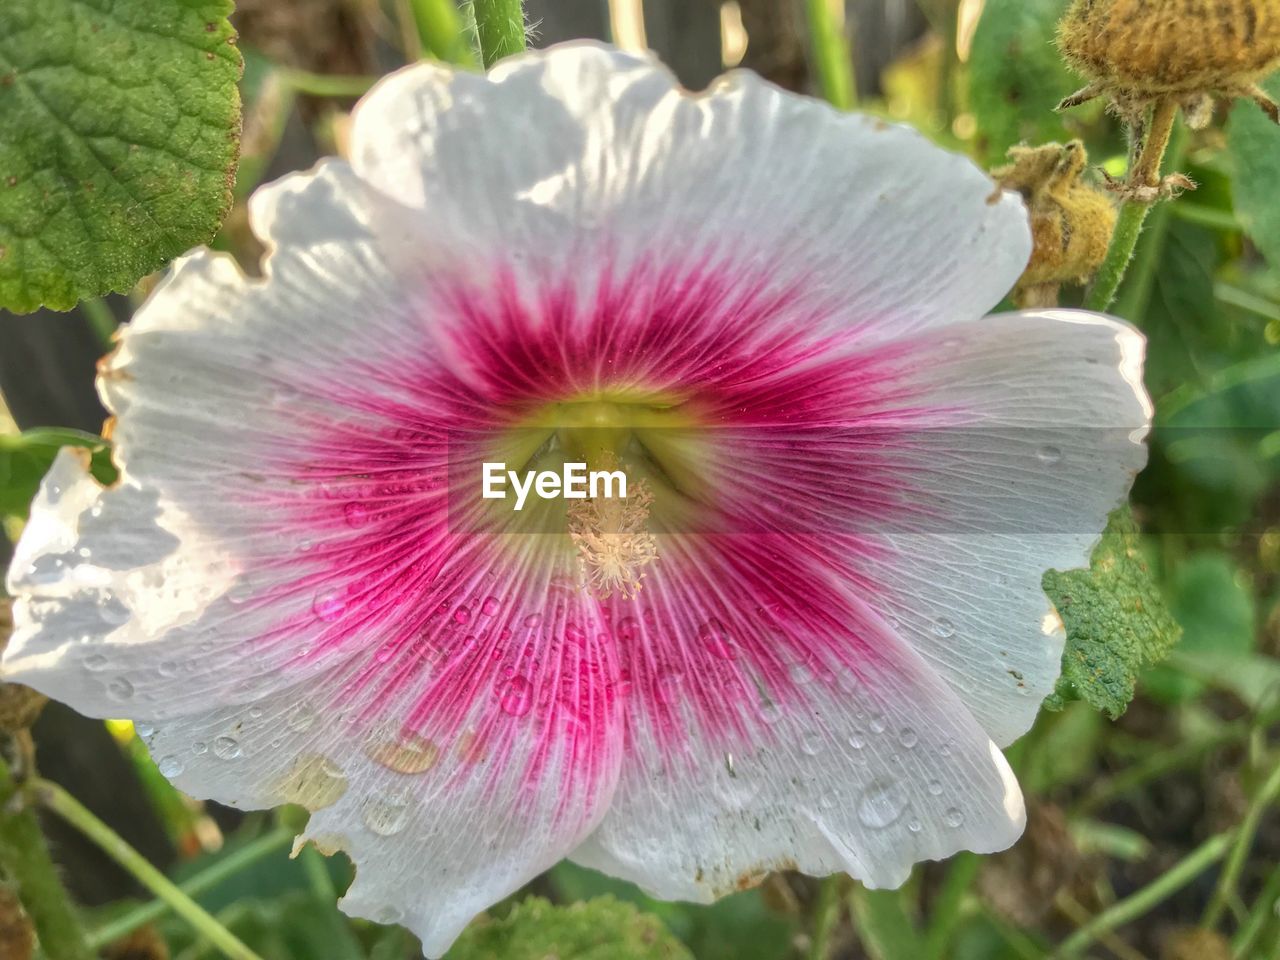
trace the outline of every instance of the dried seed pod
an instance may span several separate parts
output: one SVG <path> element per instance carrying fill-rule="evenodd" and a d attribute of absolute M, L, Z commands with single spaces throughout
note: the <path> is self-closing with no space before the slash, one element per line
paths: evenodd
<path fill-rule="evenodd" d="M 1055 306 L 1061 283 L 1086 283 L 1105 258 L 1115 223 L 1116 211 L 1109 197 L 1083 180 L 1088 158 L 1083 143 L 1075 140 L 1065 145 L 1053 143 L 1035 147 L 1019 146 L 1009 150 L 1010 164 L 991 172 L 1001 187 L 1021 192 L 1029 210 L 1034 244 L 1031 259 L 1014 290 L 1014 300 L 1020 307 Z"/>
<path fill-rule="evenodd" d="M 39 715 L 47 701 L 47 697 L 24 685 L 0 681 L 0 733 L 15 733 L 31 726 Z M 10 600 L 0 598 L 0 653 L 4 649 L 12 630 L 11 608 Z"/>
<path fill-rule="evenodd" d="M 0 883 L 0 956 L 8 960 L 29 960 L 34 955 L 35 938 L 31 923 L 22 906 L 16 893 L 7 885 Z"/>
<path fill-rule="evenodd" d="M 1280 64 L 1280 0 L 1075 0 L 1058 26 L 1058 42 L 1068 63 L 1092 82 L 1062 103 L 1070 107 L 1097 96 L 1108 96 L 1123 114 L 1134 114 L 1156 99 L 1171 97 L 1183 105 L 1193 126 L 1206 124 L 1211 113 L 1210 94 L 1253 97 L 1279 123 L 1278 106 L 1255 84 Z"/>

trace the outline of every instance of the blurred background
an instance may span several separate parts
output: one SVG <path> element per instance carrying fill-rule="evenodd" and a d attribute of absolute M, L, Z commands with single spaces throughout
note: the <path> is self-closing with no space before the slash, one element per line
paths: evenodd
<path fill-rule="evenodd" d="M 1246 227 L 1259 171 L 1238 166 L 1233 138 L 1271 144 L 1256 106 L 1223 105 L 1213 126 L 1193 134 L 1179 130 L 1172 151 L 1200 189 L 1155 211 L 1114 311 L 1139 325 L 1151 339 L 1148 384 L 1158 409 L 1150 466 L 1134 492 L 1145 556 L 1184 635 L 1171 658 L 1140 677 L 1138 699 L 1115 721 L 1078 702 L 1050 713 L 1011 752 L 1032 810 L 1026 838 L 1008 854 L 920 866 L 903 892 L 875 893 L 783 875 L 711 907 L 653 903 L 628 886 L 565 864 L 533 883 L 532 891 L 563 904 L 610 892 L 659 917 L 701 960 L 1015 958 L 1083 955 L 1120 958 L 1280 958 L 1280 814 L 1256 792 L 1280 756 L 1280 269 Z M 50 703 L 34 729 L 42 775 L 64 785 L 148 857 L 177 877 L 198 877 L 199 899 L 267 960 L 338 960 L 419 956 L 410 934 L 347 920 L 332 904 L 351 877 L 346 860 L 286 856 L 296 812 L 241 814 L 181 797 L 159 775 L 127 720 L 100 724 Z M 850 44 L 858 107 L 913 126 L 990 168 L 1015 144 L 1081 138 L 1096 165 L 1117 174 L 1124 170 L 1125 133 L 1098 103 L 1060 115 L 1051 108 L 1080 84 L 1062 64 L 1051 39 L 1066 0 L 852 0 L 833 11 Z M 246 229 L 244 200 L 256 185 L 343 150 L 350 106 L 377 76 L 420 56 L 462 57 L 451 41 L 419 34 L 411 0 L 239 0 L 233 19 L 245 58 L 243 150 L 234 209 L 216 242 L 253 270 L 260 250 Z M 805 0 L 531 0 L 526 6 L 534 46 L 586 36 L 656 50 L 689 89 L 700 89 L 725 68 L 744 66 L 791 90 L 816 92 Z M 94 363 L 146 292 L 146 280 L 132 294 L 84 304 L 69 314 L 0 315 L 0 437 L 47 426 L 99 433 L 104 415 L 93 388 Z M 91 909 L 95 943 L 116 960 L 217 957 L 178 920 L 150 912 L 130 878 L 64 825 L 50 821 L 47 830 L 72 893 Z M 0 456 L 2 561 L 26 514 L 18 473 L 37 477 L 63 435 Z M 1252 843 L 1187 869 L 1206 842 L 1252 818 Z M 1125 923 L 1060 952 L 1091 919 L 1137 897 Z"/>

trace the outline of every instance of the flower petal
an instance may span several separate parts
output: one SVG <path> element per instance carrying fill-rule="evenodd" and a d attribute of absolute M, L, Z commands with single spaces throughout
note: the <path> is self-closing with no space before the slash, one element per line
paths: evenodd
<path fill-rule="evenodd" d="M 573 275 L 578 260 L 607 258 L 620 275 L 657 250 L 678 250 L 685 261 L 725 257 L 755 270 L 766 264 L 776 289 L 801 288 L 827 330 L 853 328 L 872 340 L 979 316 L 999 301 L 1020 274 L 1030 254 L 1030 236 L 1023 204 L 1014 194 L 1002 194 L 970 160 L 942 151 L 912 130 L 860 115 L 841 114 L 821 102 L 788 94 L 745 71 L 726 75 L 703 94 L 689 95 L 657 61 L 591 43 L 573 43 L 506 60 L 484 78 L 424 63 L 383 80 L 356 109 L 352 139 L 353 166 L 385 193 L 451 223 L 466 221 L 469 236 L 483 248 L 513 250 L 531 274 Z"/>
<path fill-rule="evenodd" d="M 611 810 L 572 859 L 635 882 L 656 896 L 704 901 L 755 884 L 771 869 L 797 869 L 817 876 L 843 870 L 873 886 L 897 886 L 918 860 L 945 857 L 963 848 L 986 852 L 1007 848 L 1022 831 L 1022 797 L 1003 757 L 949 688 L 867 606 L 849 598 L 806 545 L 779 537 L 742 536 L 683 543 L 664 537 L 662 559 L 634 604 L 635 614 L 615 623 L 630 688 L 626 760 Z"/>

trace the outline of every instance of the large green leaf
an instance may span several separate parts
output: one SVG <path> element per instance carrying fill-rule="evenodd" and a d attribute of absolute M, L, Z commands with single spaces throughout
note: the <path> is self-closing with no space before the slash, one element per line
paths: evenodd
<path fill-rule="evenodd" d="M 239 78 L 242 61 L 228 19 L 231 0 L 3 0 L 0 4 L 0 307 L 26 313 L 42 305 L 67 310 L 80 299 L 129 288 L 140 278 L 191 247 L 211 239 L 229 208 L 240 132 Z"/>
<path fill-rule="evenodd" d="M 1024 141 L 1033 144 L 1070 138 L 1061 116 L 1053 111 L 1058 102 L 1082 84 L 1065 65 L 1054 42 L 1056 24 L 1066 6 L 1068 0 L 987 0 L 973 38 L 969 75 L 971 103 L 983 156 L 990 163 L 1002 162 L 1009 147 Z"/>
<path fill-rule="evenodd" d="M 1280 189 L 1280 128 L 1252 102 L 1240 101 L 1233 107 L 1228 126 L 1228 143 L 1235 175 L 1234 184 L 1236 214 L 1248 233 L 1273 267 L 1280 268 Z M 1280 96 L 1280 74 L 1264 85 L 1273 96 Z"/>
<path fill-rule="evenodd" d="M 1166 608 L 1142 551 L 1137 526 L 1127 506 L 1114 512 L 1087 570 L 1046 572 L 1042 585 L 1064 621 L 1067 636 L 1058 688 L 1046 703 L 1051 707 L 1061 707 L 1065 701 L 1080 698 L 1115 718 L 1122 714 L 1133 696 L 1137 677 L 1143 666 L 1160 661 L 1179 636 L 1179 627 Z"/>
<path fill-rule="evenodd" d="M 560 960 L 692 960 L 692 955 L 665 927 L 660 920 L 612 897 L 605 897 L 560 908 L 540 898 L 529 898 L 517 904 L 504 920 L 482 921 L 470 926 L 447 955 L 447 960 L 543 960 L 552 956 Z"/>
<path fill-rule="evenodd" d="M 104 484 L 114 483 L 117 473 L 111 461 L 109 445 L 102 437 L 70 429 L 36 428 L 17 435 L 0 435 L 0 518 L 11 516 L 25 518 L 41 480 L 61 447 L 72 446 L 85 449 L 91 457 L 93 473 Z"/>

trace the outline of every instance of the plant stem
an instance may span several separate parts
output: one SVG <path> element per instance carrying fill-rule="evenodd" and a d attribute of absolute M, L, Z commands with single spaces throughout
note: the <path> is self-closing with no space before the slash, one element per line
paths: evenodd
<path fill-rule="evenodd" d="M 1153 210 L 1146 224 L 1146 229 L 1139 242 L 1123 287 L 1123 296 L 1115 303 L 1114 313 L 1135 323 L 1139 323 L 1146 314 L 1175 204 L 1163 201 Z M 1185 130 L 1178 128 L 1168 140 L 1169 167 L 1174 168 L 1181 166 L 1185 153 L 1187 138 Z"/>
<path fill-rule="evenodd" d="M 1147 200 L 1126 199 L 1122 204 L 1107 254 L 1085 298 L 1084 305 L 1088 310 L 1104 311 L 1110 306 L 1128 269 L 1144 224 L 1153 204 Z M 1174 127 L 1178 104 L 1168 97 L 1158 103 L 1141 151 L 1127 178 L 1128 187 L 1154 187 L 1158 185 L 1161 167 Z"/>
<path fill-rule="evenodd" d="M 1236 894 L 1236 889 L 1263 814 L 1280 795 L 1280 764 L 1277 764 L 1252 801 L 1240 826 L 1236 838 L 1210 902 L 1207 907 L 1201 925 L 1207 929 L 1212 929 L 1217 926 L 1230 901 Z"/>
<path fill-rule="evenodd" d="M 456 65 L 471 68 L 478 65 L 474 54 L 466 40 L 464 25 L 454 0 L 410 0 L 410 6 L 417 34 L 423 49 L 439 60 Z"/>
<path fill-rule="evenodd" d="M 180 885 L 181 891 L 189 897 L 195 897 L 272 853 L 289 848 L 297 831 L 291 828 L 277 828 L 223 857 Z M 93 948 L 100 949 L 138 928 L 163 916 L 172 909 L 172 905 L 164 899 L 157 899 L 141 906 L 91 932 L 88 939 Z"/>
<path fill-rule="evenodd" d="M 114 831 L 57 784 L 42 780 L 35 782 L 34 792 L 42 804 L 82 833 L 156 896 L 166 901 L 173 910 L 213 944 L 230 960 L 262 960 L 258 956 L 120 837 Z"/>
<path fill-rule="evenodd" d="M 1052 956 L 1057 960 L 1080 956 L 1100 936 L 1142 915 L 1172 895 L 1225 855 L 1235 835 L 1234 830 L 1212 837 L 1152 883 L 1118 902 L 1095 916 L 1066 939 Z"/>
<path fill-rule="evenodd" d="M 34 926 L 43 952 L 51 960 L 92 960 L 94 955 L 87 944 L 78 918 L 51 860 L 36 818 L 32 810 L 19 807 L 18 812 L 9 812 L 23 799 L 5 761 L 0 756 L 0 862 L 15 885 L 17 894 Z"/>
<path fill-rule="evenodd" d="M 351 75 L 323 74 L 283 67 L 277 67 L 276 72 L 282 82 L 294 92 L 321 97 L 352 98 L 363 96 L 380 78 L 370 75 Z"/>
<path fill-rule="evenodd" d="M 1277 867 L 1266 880 L 1256 902 L 1245 921 L 1235 935 L 1232 942 L 1233 956 L 1239 960 L 1253 955 L 1254 945 L 1275 913 L 1276 905 L 1280 900 L 1280 867 Z"/>
<path fill-rule="evenodd" d="M 843 0 L 806 0 L 806 11 L 813 54 L 823 95 L 837 109 L 850 111 L 856 104 L 856 85 L 848 41 L 844 31 Z"/>
<path fill-rule="evenodd" d="M 521 0 L 472 0 L 472 8 L 475 21 L 477 38 L 482 61 L 486 69 L 502 58 L 524 51 L 526 38 L 524 16 Z"/>
<path fill-rule="evenodd" d="M 948 872 L 931 911 L 932 917 L 925 934 L 925 960 L 942 960 L 947 954 L 952 937 L 961 917 L 961 909 L 967 894 L 979 871 L 981 860 L 976 854 L 961 852 L 949 864 Z"/>
<path fill-rule="evenodd" d="M 814 912 L 812 940 L 809 955 L 810 960 L 827 960 L 830 950 L 831 935 L 839 918 L 840 906 L 840 887 L 843 877 L 839 874 L 834 874 L 821 879 Z"/>
<path fill-rule="evenodd" d="M 118 325 L 115 317 L 105 300 L 99 298 L 82 301 L 79 305 L 79 309 L 86 319 L 100 343 L 102 347 L 109 350 L 113 347 L 113 337 Z"/>

